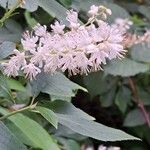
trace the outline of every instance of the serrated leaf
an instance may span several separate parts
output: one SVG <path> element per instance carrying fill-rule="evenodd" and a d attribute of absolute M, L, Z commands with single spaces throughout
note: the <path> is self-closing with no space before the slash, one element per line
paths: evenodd
<path fill-rule="evenodd" d="M 76 117 L 77 118 L 70 116 L 72 115 L 67 115 L 57 114 L 59 119 L 59 123 L 78 133 L 83 135 L 86 136 L 99 140 L 104 141 L 114 141 L 131 140 L 139 140 L 139 139 L 128 134 L 120 130 L 114 129 L 103 125 L 99 123 L 97 123 L 93 121 L 87 120 L 83 118 L 80 118 L 80 116 Z"/>
<path fill-rule="evenodd" d="M 36 110 L 38 110 L 41 115 L 50 123 L 56 128 L 57 128 L 58 124 L 58 119 L 56 114 L 51 110 L 47 108 L 39 106 L 38 107 L 37 105 Z"/>
<path fill-rule="evenodd" d="M 142 124 L 146 123 L 146 121 L 142 113 L 139 109 L 135 109 L 133 110 L 127 114 L 127 115 L 124 121 L 124 126 L 131 127 L 137 126 L 140 125 L 144 125 Z"/>
<path fill-rule="evenodd" d="M 0 60 L 4 58 L 5 58 L 11 54 L 12 54 L 12 53 L 15 48 L 15 43 L 7 41 L 4 41 L 4 42 L 0 44 Z"/>
<path fill-rule="evenodd" d="M 52 75 L 45 73 L 40 73 L 36 78 L 36 80 L 35 80 L 30 83 L 31 87 L 31 93 L 36 96 L 41 92 L 46 93 L 51 95 L 55 95 L 61 97 L 71 97 L 75 96 L 75 91 L 79 89 L 86 91 L 86 89 L 80 86 L 75 83 L 74 83 L 67 78 L 62 74 L 58 72 L 56 74 Z"/>
<path fill-rule="evenodd" d="M 133 76 L 137 74 L 147 72 L 149 70 L 149 66 L 145 64 L 137 62 L 133 60 L 126 58 L 125 58 L 121 60 L 112 60 L 109 64 L 104 67 L 104 69 L 105 73 L 106 73 L 116 76 L 118 75 L 124 77 Z"/>
<path fill-rule="evenodd" d="M 47 104 L 47 108 L 48 107 L 56 113 L 63 114 L 69 114 L 76 117 L 77 116 L 79 116 L 85 119 L 90 120 L 94 120 L 96 119 L 91 116 L 87 114 L 81 110 L 77 108 L 72 104 L 68 102 L 60 100 L 57 100 L 53 102 Z"/>
<path fill-rule="evenodd" d="M 57 145 L 51 137 L 47 132 L 46 130 L 41 127 L 38 123 L 31 119 L 26 116 L 25 116 L 21 114 L 17 114 L 15 115 L 8 118 L 8 119 L 15 124 L 16 127 L 19 128 L 26 137 L 27 138 L 31 141 L 33 147 L 37 147 L 42 149 L 45 150 L 55 149 L 56 150 L 60 150 Z M 9 112 L 1 107 L 0 108 L 0 113 L 4 115 L 7 115 Z"/>
<path fill-rule="evenodd" d="M 150 62 L 150 46 L 149 48 L 148 43 L 143 43 L 141 44 L 137 44 L 132 46 L 131 49 L 131 57 L 135 60 L 143 62 Z"/>
<path fill-rule="evenodd" d="M 25 145 L 22 144 L 9 129 L 1 122 L 0 123 L 0 149 L 3 150 L 27 150 L 27 147 L 26 149 Z"/>

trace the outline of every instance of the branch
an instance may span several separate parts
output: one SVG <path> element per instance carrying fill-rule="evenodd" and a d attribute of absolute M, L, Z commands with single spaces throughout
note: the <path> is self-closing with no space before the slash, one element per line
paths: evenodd
<path fill-rule="evenodd" d="M 134 82 L 130 77 L 129 80 L 129 84 L 133 94 L 134 98 L 133 100 L 137 105 L 140 109 L 149 127 L 150 127 L 150 116 L 146 110 L 142 101 L 139 97 L 138 94 L 137 89 Z"/>

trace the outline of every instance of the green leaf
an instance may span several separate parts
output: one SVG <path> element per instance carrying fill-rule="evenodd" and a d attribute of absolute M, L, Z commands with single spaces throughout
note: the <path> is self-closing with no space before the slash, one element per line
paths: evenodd
<path fill-rule="evenodd" d="M 131 140 L 139 140 L 139 139 L 132 136 L 120 130 L 114 129 L 103 125 L 90 120 L 87 120 L 83 118 L 80 118 L 80 116 L 74 117 L 71 115 L 69 115 L 57 114 L 59 119 L 59 123 L 67 127 L 75 132 L 76 132 L 85 136 L 87 136 L 98 140 L 105 141 L 114 141 Z"/>
<path fill-rule="evenodd" d="M 131 111 L 127 114 L 127 115 L 124 121 L 124 126 L 131 127 L 137 126 L 140 125 L 144 125 L 142 124 L 146 123 L 146 121 L 143 115 L 139 109 L 135 109 Z"/>
<path fill-rule="evenodd" d="M 0 123 L 0 149 L 3 150 L 27 150 L 27 148 L 17 139 L 13 133 L 11 133 L 11 132 L 1 121 Z"/>
<path fill-rule="evenodd" d="M 0 97 L 2 97 L 6 98 L 10 100 L 12 100 L 11 90 L 10 89 L 7 83 L 7 82 L 6 78 L 2 75 L 0 75 Z"/>
<path fill-rule="evenodd" d="M 140 63 L 127 58 L 125 58 L 121 60 L 112 60 L 109 64 L 104 67 L 105 74 L 106 73 L 116 76 L 119 75 L 123 77 L 133 76 L 140 73 L 143 73 L 149 70 L 149 66 L 145 64 Z"/>
<path fill-rule="evenodd" d="M 0 41 L 7 41 L 16 42 L 20 42 L 20 41 L 22 34 L 22 29 L 20 25 L 16 22 L 10 19 L 8 21 L 7 19 L 3 27 L 1 28 L 0 29 Z"/>
<path fill-rule="evenodd" d="M 31 28 L 35 27 L 38 23 L 31 15 L 30 12 L 26 11 L 25 11 L 24 15 L 26 20 L 28 24 Z"/>
<path fill-rule="evenodd" d="M 71 97 L 75 96 L 75 91 L 77 91 L 79 89 L 86 91 L 86 89 L 80 86 L 75 83 L 74 83 L 67 78 L 62 74 L 58 72 L 54 75 L 51 75 L 46 73 L 42 73 L 37 76 L 36 80 L 35 80 L 30 83 L 31 89 L 31 93 L 35 96 L 36 96 L 41 92 L 46 93 L 51 95 L 55 95 L 59 97 Z"/>
<path fill-rule="evenodd" d="M 48 104 L 47 108 L 48 107 L 56 113 L 62 114 L 66 114 L 66 115 L 68 114 L 74 116 L 74 117 L 79 116 L 85 119 L 90 120 L 94 120 L 96 119 L 91 116 L 87 114 L 81 110 L 77 108 L 72 104 L 68 102 L 60 100 L 56 100 L 56 101 L 49 103 Z"/>
<path fill-rule="evenodd" d="M 41 115 L 49 122 L 57 129 L 58 125 L 58 119 L 56 114 L 51 110 L 44 107 L 38 106 L 37 105 L 36 110 L 38 110 Z"/>
<path fill-rule="evenodd" d="M 46 131 L 46 130 L 41 127 L 38 123 L 31 119 L 26 116 L 25 116 L 21 114 L 17 114 L 15 115 L 8 118 L 8 119 L 14 123 L 17 128 L 19 128 L 26 137 L 27 138 L 32 142 L 32 144 L 31 146 L 43 149 L 44 150 L 51 150 L 49 149 L 59 150 L 58 146 L 57 145 L 51 137 Z M 4 115 L 8 115 L 6 114 L 11 113 L 6 110 L 2 108 L 0 108 L 0 113 Z"/>
<path fill-rule="evenodd" d="M 15 43 L 7 41 L 5 41 L 1 44 L 0 45 L 0 60 L 4 58 L 5 58 L 11 54 L 12 54 L 12 53 L 15 48 Z"/>
<path fill-rule="evenodd" d="M 8 78 L 7 81 L 8 87 L 11 89 L 24 92 L 26 91 L 26 88 L 18 81 L 14 79 Z"/>
<path fill-rule="evenodd" d="M 150 62 L 150 52 L 148 44 L 149 43 L 145 44 L 147 43 L 143 43 L 141 44 L 137 44 L 131 47 L 131 57 L 135 60 L 143 62 Z"/>
<path fill-rule="evenodd" d="M 131 101 L 131 91 L 127 88 L 123 86 L 119 89 L 119 90 L 116 97 L 115 102 L 118 107 L 122 113 L 126 113 L 125 112 L 127 108 L 128 103 Z"/>

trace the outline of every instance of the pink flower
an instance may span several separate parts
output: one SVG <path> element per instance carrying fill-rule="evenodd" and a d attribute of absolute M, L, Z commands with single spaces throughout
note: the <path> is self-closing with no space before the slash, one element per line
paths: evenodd
<path fill-rule="evenodd" d="M 68 11 L 67 12 L 67 17 L 66 18 L 68 22 L 69 20 L 70 26 L 71 28 L 75 29 L 79 27 L 80 25 L 78 22 L 78 13 L 72 10 Z"/>
<path fill-rule="evenodd" d="M 35 35 L 40 36 L 41 36 L 41 37 L 46 35 L 47 31 L 46 32 L 47 28 L 44 24 L 44 26 L 42 26 L 39 24 L 38 24 L 33 28 L 35 32 Z"/>
<path fill-rule="evenodd" d="M 64 31 L 65 25 L 61 25 L 57 20 L 54 25 L 51 25 L 52 30 L 53 28 L 54 33 L 59 34 L 63 34 L 64 33 L 63 29 Z"/>
<path fill-rule="evenodd" d="M 14 56 L 10 59 L 13 59 L 16 63 L 16 64 L 18 67 L 19 69 L 22 65 L 23 67 L 26 63 L 25 54 L 24 52 L 21 52 L 16 49 L 14 51 L 15 56 Z"/>
<path fill-rule="evenodd" d="M 100 65 L 105 64 L 107 59 L 122 58 L 126 51 L 123 49 L 124 35 L 123 29 L 122 29 L 116 24 L 110 25 L 104 21 L 103 21 L 98 18 L 106 16 L 111 14 L 111 10 L 110 10 L 103 6 L 97 6 L 93 5 L 88 13 L 92 16 L 86 24 L 80 25 L 78 22 L 78 13 L 72 10 L 67 11 L 67 15 L 66 19 L 70 22 L 70 27 L 68 30 L 64 30 L 65 26 L 56 21 L 54 25 L 50 25 L 54 32 L 48 32 L 46 26 L 42 26 L 39 24 L 34 28 L 34 32 L 29 33 L 27 30 L 24 35 L 21 41 L 23 46 L 24 52 L 20 52 L 17 50 L 14 51 L 14 56 L 11 57 L 9 62 L 4 64 L 4 73 L 9 76 L 11 75 L 16 76 L 21 68 L 26 75 L 31 80 L 35 78 L 37 74 L 41 72 L 40 68 L 43 68 L 43 72 L 49 72 L 52 74 L 57 71 L 61 71 L 63 72 L 68 71 L 70 75 L 82 74 L 87 74 L 92 71 L 96 71 L 102 69 Z M 139 38 L 138 42 L 142 41 L 146 38 L 149 39 L 149 34 L 147 33 L 143 38 Z M 97 21 L 97 26 L 93 23 Z M 125 25 L 124 29 L 128 27 Z"/>
<path fill-rule="evenodd" d="M 36 36 L 31 36 L 28 31 L 24 33 L 23 38 L 22 40 L 21 38 L 21 42 L 25 51 L 26 49 L 27 51 L 30 50 L 28 51 L 32 50 L 31 51 L 35 50 L 36 46 L 37 46 L 36 43 L 38 41 L 38 37 Z"/>
<path fill-rule="evenodd" d="M 40 73 L 42 71 L 32 63 L 30 63 L 28 64 L 23 67 L 22 68 L 23 72 L 26 74 L 26 78 L 27 77 L 31 80 L 35 79 L 36 75 Z"/>
<path fill-rule="evenodd" d="M 3 63 L 2 65 L 4 69 L 3 70 L 4 74 L 6 74 L 8 76 L 15 76 L 13 77 L 18 76 L 18 73 L 19 69 L 17 65 L 16 67 L 16 61 L 12 59 L 10 59 L 8 63 Z"/>
<path fill-rule="evenodd" d="M 58 54 L 56 52 L 55 54 L 51 54 L 47 55 L 47 59 L 45 61 L 44 71 L 47 72 L 49 72 L 53 74 L 54 73 L 55 73 L 58 68 L 58 66 L 60 58 Z"/>
<path fill-rule="evenodd" d="M 101 144 L 98 148 L 98 150 L 107 150 L 107 147 L 102 145 Z"/>
<path fill-rule="evenodd" d="M 117 28 L 123 33 L 124 33 L 129 29 L 131 28 L 129 27 L 133 25 L 133 22 L 128 19 L 117 18 L 115 21 L 114 26 L 116 26 L 116 28 Z"/>
<path fill-rule="evenodd" d="M 89 9 L 88 13 L 90 16 L 94 16 L 98 15 L 98 8 L 99 10 L 98 6 L 93 5 L 90 7 L 90 11 Z"/>

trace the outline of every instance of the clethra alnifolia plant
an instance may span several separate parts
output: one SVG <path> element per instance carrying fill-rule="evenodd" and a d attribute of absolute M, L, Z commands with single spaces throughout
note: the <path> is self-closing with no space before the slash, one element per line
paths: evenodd
<path fill-rule="evenodd" d="M 15 49 L 13 55 L 6 62 L 2 64 L 4 73 L 8 76 L 17 76 L 19 71 L 23 71 L 26 77 L 32 80 L 43 70 L 44 72 L 53 74 L 57 71 L 61 71 L 63 72 L 68 71 L 69 75 L 83 74 L 87 74 L 92 71 L 97 71 L 102 69 L 101 65 L 106 64 L 106 60 L 109 60 L 117 58 L 123 58 L 125 52 L 123 44 L 124 36 L 127 30 L 132 23 L 126 19 L 124 22 L 121 20 L 116 20 L 113 24 L 109 25 L 105 20 L 109 14 L 111 16 L 111 10 L 103 6 L 98 6 L 92 5 L 88 13 L 89 18 L 86 24 L 80 24 L 78 21 L 78 14 L 76 11 L 72 10 L 67 11 L 67 15 L 66 19 L 69 23 L 69 29 L 63 24 L 57 21 L 51 26 L 52 32 L 48 32 L 46 27 L 39 24 L 33 28 L 33 32 L 26 31 L 23 35 L 21 42 L 23 46 L 23 50 L 21 51 Z"/>

